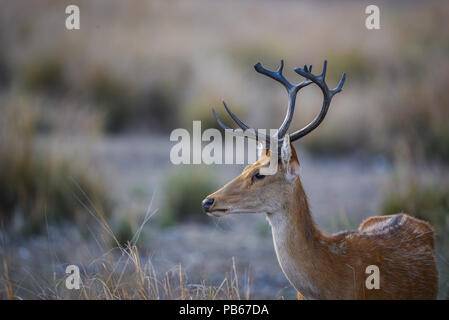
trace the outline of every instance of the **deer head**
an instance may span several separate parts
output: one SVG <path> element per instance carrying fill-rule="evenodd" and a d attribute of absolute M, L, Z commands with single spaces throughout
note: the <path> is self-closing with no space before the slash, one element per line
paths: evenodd
<path fill-rule="evenodd" d="M 254 66 L 255 70 L 279 82 L 286 88 L 288 95 L 288 106 L 285 118 L 276 135 L 272 136 L 265 135 L 256 129 L 251 128 L 241 121 L 229 108 L 224 101 L 224 106 L 231 117 L 244 132 L 237 132 L 225 126 L 212 108 L 213 113 L 219 124 L 225 131 L 235 135 L 243 135 L 248 138 L 252 138 L 263 142 L 266 148 L 257 162 L 246 167 L 241 174 L 214 193 L 208 196 L 203 200 L 202 205 L 206 213 L 215 216 L 222 216 L 237 213 L 269 213 L 279 211 L 287 199 L 293 196 L 297 187 L 301 184 L 299 177 L 299 162 L 295 149 L 291 143 L 305 136 L 318 127 L 325 117 L 329 108 L 332 98 L 335 94 L 341 91 L 345 80 L 344 73 L 336 89 L 330 90 L 325 81 L 327 63 L 325 60 L 322 73 L 318 75 L 312 74 L 312 67 L 296 68 L 295 72 L 304 77 L 303 81 L 295 85 L 291 84 L 282 74 L 284 64 L 282 60 L 277 71 L 266 70 L 259 62 Z M 311 83 L 315 83 L 321 90 L 323 94 L 323 101 L 321 110 L 314 120 L 303 128 L 290 134 L 287 133 L 293 117 L 297 92 Z M 278 169 L 274 175 L 265 175 L 261 173 L 261 169 L 269 166 L 270 161 L 278 161 Z M 278 148 L 268 148 L 274 145 Z"/>

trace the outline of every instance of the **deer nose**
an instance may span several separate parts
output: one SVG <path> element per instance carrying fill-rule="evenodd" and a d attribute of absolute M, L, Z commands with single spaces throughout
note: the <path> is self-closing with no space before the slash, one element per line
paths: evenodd
<path fill-rule="evenodd" d="M 214 202 L 214 199 L 212 198 L 207 198 L 202 201 L 202 206 L 205 211 L 208 212 L 212 206 Z"/>

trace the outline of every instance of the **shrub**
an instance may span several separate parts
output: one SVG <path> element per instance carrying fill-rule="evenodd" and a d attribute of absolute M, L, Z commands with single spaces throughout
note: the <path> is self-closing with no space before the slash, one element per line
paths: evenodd
<path fill-rule="evenodd" d="M 88 82 L 88 89 L 91 99 L 100 106 L 105 113 L 105 128 L 108 133 L 118 133 L 132 128 L 137 129 L 141 128 L 154 130 L 169 131 L 175 127 L 178 119 L 175 115 L 179 106 L 177 92 L 175 85 L 168 81 L 164 80 L 157 81 L 148 88 L 144 89 L 137 88 L 131 84 L 126 83 L 106 69 L 102 68 L 96 70 L 91 76 Z"/>
<path fill-rule="evenodd" d="M 9 84 L 11 76 L 10 68 L 9 67 L 5 57 L 4 57 L 3 53 L 0 53 L 0 88 Z"/>
<path fill-rule="evenodd" d="M 88 84 L 91 97 L 95 102 L 101 106 L 105 113 L 105 130 L 111 133 L 116 133 L 124 130 L 129 124 L 132 118 L 136 103 L 136 97 L 134 92 L 124 83 L 103 69 L 98 69 L 91 77 Z"/>
<path fill-rule="evenodd" d="M 445 230 L 449 231 L 449 188 L 434 186 L 428 186 L 426 187 L 412 187 L 406 192 L 402 194 L 390 194 L 384 201 L 381 210 L 383 214 L 390 214 L 400 212 L 405 212 L 413 215 L 420 219 L 426 220 L 433 224 L 437 231 L 441 232 Z"/>
<path fill-rule="evenodd" d="M 343 155 L 360 151 L 367 153 L 374 151 L 374 146 L 367 147 L 366 145 L 369 141 L 368 136 L 368 132 L 364 131 L 357 123 L 354 123 L 350 126 L 346 126 L 341 122 L 335 122 L 319 128 L 320 130 L 319 134 L 312 135 L 304 137 L 303 145 L 309 152 L 315 155 L 324 156 Z M 358 134 L 354 134 L 354 130 L 358 132 Z"/>
<path fill-rule="evenodd" d="M 20 231 L 32 233 L 38 233 L 44 231 L 47 223 L 56 223 L 71 222 L 83 226 L 91 217 L 86 209 L 95 210 L 98 215 L 104 215 L 110 212 L 111 202 L 107 194 L 104 182 L 85 168 L 77 165 L 65 158 L 51 155 L 43 149 L 37 150 L 34 143 L 36 128 L 36 118 L 30 110 L 20 105 L 3 110 L 0 131 L 0 184 L 0 220 Z"/>
<path fill-rule="evenodd" d="M 26 65 L 23 70 L 21 76 L 21 81 L 25 89 L 34 92 L 40 92 L 53 95 L 59 94 L 67 88 L 67 84 L 65 79 L 61 60 L 55 55 L 44 55 L 36 58 Z"/>
<path fill-rule="evenodd" d="M 180 120 L 175 115 L 179 114 L 179 102 L 178 91 L 180 91 L 179 87 L 180 86 L 165 80 L 161 80 L 143 92 L 141 93 L 141 97 L 134 116 L 134 122 L 141 125 L 143 127 L 166 132 L 169 132 L 178 126 Z"/>
<path fill-rule="evenodd" d="M 169 226 L 177 222 L 182 222 L 190 220 L 205 222 L 209 221 L 206 214 L 202 211 L 201 202 L 206 196 L 216 190 L 216 186 L 213 182 L 211 170 L 203 167 L 181 167 L 168 175 L 163 186 L 165 198 L 161 213 L 159 217 L 159 221 L 162 226 Z"/>
<path fill-rule="evenodd" d="M 433 75 L 427 73 L 421 77 L 417 84 L 412 83 L 398 92 L 390 102 L 386 103 L 383 107 L 389 111 L 388 115 L 385 119 L 385 125 L 390 136 L 403 140 L 407 145 L 414 157 L 420 156 L 429 159 L 439 160 L 445 163 L 449 163 L 449 150 L 448 146 L 449 138 L 449 126 L 446 120 L 449 116 L 449 109 L 447 108 L 449 101 L 449 93 L 444 85 L 436 85 L 429 83 L 430 79 Z M 442 83 L 447 83 L 449 76 L 447 73 L 449 70 L 449 66 L 445 69 L 446 75 L 440 77 L 438 81 Z M 415 89 L 419 86 L 419 90 Z"/>

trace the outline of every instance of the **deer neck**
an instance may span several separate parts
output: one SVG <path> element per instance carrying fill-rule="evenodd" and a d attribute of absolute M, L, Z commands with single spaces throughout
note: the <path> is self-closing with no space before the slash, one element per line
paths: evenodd
<path fill-rule="evenodd" d="M 328 258 L 332 254 L 326 244 L 328 240 L 320 231 L 316 226 L 310 213 L 305 193 L 299 179 L 294 188 L 294 195 L 285 200 L 280 211 L 266 214 L 271 225 L 275 250 L 280 265 L 284 273 L 292 285 L 307 298 L 319 298 L 323 296 L 317 285 L 317 280 L 324 274 L 328 275 L 332 270 L 331 266 L 322 260 Z"/>

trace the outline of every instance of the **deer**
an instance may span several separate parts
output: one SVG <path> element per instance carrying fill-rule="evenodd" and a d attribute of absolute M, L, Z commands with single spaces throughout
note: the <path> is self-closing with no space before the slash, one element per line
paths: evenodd
<path fill-rule="evenodd" d="M 226 126 L 220 119 L 212 107 L 212 111 L 219 125 L 228 133 L 255 139 L 262 143 L 262 150 L 256 162 L 245 167 L 241 174 L 202 201 L 203 210 L 210 216 L 221 217 L 231 214 L 265 214 L 271 228 L 276 257 L 284 275 L 295 289 L 299 299 L 436 299 L 438 291 L 438 272 L 435 259 L 434 231 L 428 223 L 404 213 L 382 216 L 373 216 L 364 220 L 356 230 L 344 231 L 329 235 L 322 232 L 315 223 L 310 210 L 307 197 L 300 179 L 300 166 L 297 153 L 292 143 L 307 135 L 319 126 L 325 118 L 334 95 L 341 91 L 346 78 L 345 72 L 336 89 L 329 89 L 325 80 L 327 64 L 325 59 L 321 74 L 312 74 L 312 66 L 293 69 L 305 80 L 295 85 L 288 81 L 283 74 L 284 63 L 282 59 L 279 68 L 275 71 L 265 69 L 260 62 L 254 65 L 255 71 L 269 77 L 284 86 L 288 94 L 288 106 L 284 120 L 276 134 L 268 135 L 259 130 L 250 127 L 240 120 L 223 101 L 224 106 L 230 116 L 243 131 L 234 130 Z M 320 112 L 308 125 L 292 133 L 287 133 L 294 113 L 297 92 L 310 84 L 315 84 L 324 96 Z M 378 287 L 367 286 L 369 275 L 366 270 L 370 265 L 378 268 Z M 278 167 L 275 173 L 270 175 L 261 174 L 261 169 L 267 167 L 271 161 L 278 161 Z M 250 129 L 253 135 L 245 134 Z"/>

